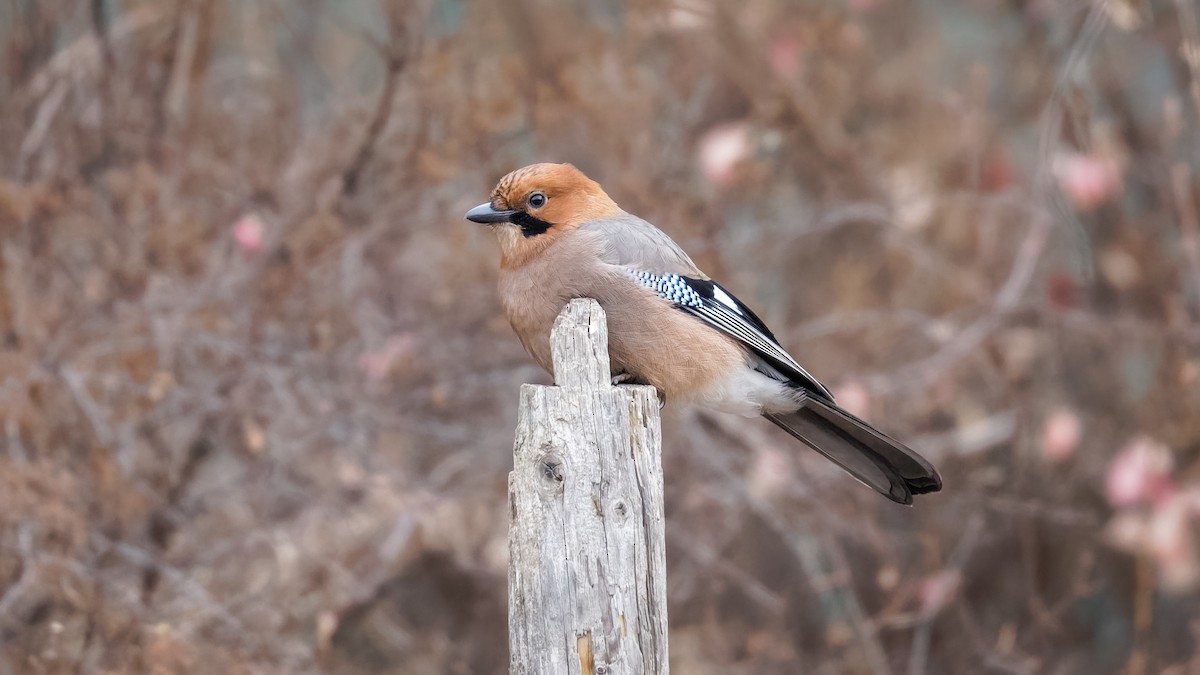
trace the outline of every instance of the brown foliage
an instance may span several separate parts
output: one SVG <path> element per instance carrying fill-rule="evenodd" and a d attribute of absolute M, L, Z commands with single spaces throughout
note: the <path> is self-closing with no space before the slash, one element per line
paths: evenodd
<path fill-rule="evenodd" d="M 498 176 L 531 161 L 573 161 L 625 207 L 659 224 L 767 320 L 803 363 L 873 421 L 926 453 L 940 466 L 948 488 L 908 510 L 886 503 L 764 425 L 669 408 L 665 426 L 673 670 L 680 673 L 907 672 L 1187 672 L 1200 667 L 1196 643 L 1200 550 L 1200 179 L 1200 30 L 1187 0 L 1128 3 L 853 0 L 843 2 L 695 1 L 98 2 L 19 1 L 0 5 L 0 672 L 451 673 L 504 672 L 505 483 L 518 383 L 544 380 L 511 335 L 494 300 L 495 244 L 460 214 L 485 198 Z"/>

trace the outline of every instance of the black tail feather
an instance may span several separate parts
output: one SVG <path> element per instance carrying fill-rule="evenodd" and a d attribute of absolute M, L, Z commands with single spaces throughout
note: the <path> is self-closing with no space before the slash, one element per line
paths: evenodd
<path fill-rule="evenodd" d="M 911 505 L 914 495 L 939 491 L 942 486 L 941 478 L 929 462 L 902 444 L 876 430 L 868 424 L 833 404 L 813 397 L 804 396 L 798 410 L 790 413 L 768 413 L 764 416 L 796 438 L 834 462 L 860 481 L 898 503 Z"/>

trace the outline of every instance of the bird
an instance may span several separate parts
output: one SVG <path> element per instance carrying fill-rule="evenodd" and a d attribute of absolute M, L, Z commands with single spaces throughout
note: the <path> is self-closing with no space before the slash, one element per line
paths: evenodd
<path fill-rule="evenodd" d="M 939 491 L 943 485 L 937 470 L 925 458 L 839 406 L 830 390 L 799 365 L 760 318 L 747 305 L 703 272 L 671 237 L 647 221 L 622 210 L 600 185 L 571 164 L 537 163 L 513 171 L 499 180 L 488 201 L 466 212 L 465 219 L 492 228 L 500 244 L 499 296 L 506 316 L 524 348 L 543 369 L 554 375 L 549 336 L 556 317 L 572 298 L 595 298 L 607 314 L 612 381 L 651 384 L 667 402 L 682 401 L 712 410 L 752 417 L 761 415 L 865 484 L 896 503 L 910 505 L 914 496 Z"/>

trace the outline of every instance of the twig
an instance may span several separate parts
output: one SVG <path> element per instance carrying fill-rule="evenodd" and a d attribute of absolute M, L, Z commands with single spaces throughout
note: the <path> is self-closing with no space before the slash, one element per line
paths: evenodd
<path fill-rule="evenodd" d="M 6 447 L 9 455 L 15 462 L 29 462 L 30 456 L 21 438 L 19 425 L 16 419 L 13 415 L 9 414 L 5 416 L 5 431 L 7 438 Z"/>
<path fill-rule="evenodd" d="M 22 141 L 19 151 L 17 163 L 17 173 L 26 179 L 30 178 L 29 165 L 30 161 L 37 152 L 45 139 L 52 123 L 68 93 L 68 87 L 66 82 L 60 81 L 50 91 L 48 96 L 44 98 L 39 106 L 32 125 Z"/>
<path fill-rule="evenodd" d="M 17 603 L 26 592 L 32 589 L 38 576 L 38 568 L 31 559 L 26 558 L 22 560 L 21 574 L 17 581 L 11 584 L 0 597 L 0 620 L 13 616 L 13 610 Z"/>
<path fill-rule="evenodd" d="M 200 35 L 200 9 L 192 8 L 184 13 L 177 23 L 178 37 L 171 64 L 171 73 L 167 83 L 163 106 L 167 119 L 178 127 L 183 126 L 186 121 L 186 114 L 189 108 L 188 97 L 192 87 L 191 82 L 193 67 L 199 49 Z"/>
<path fill-rule="evenodd" d="M 1133 647 L 1126 672 L 1130 675 L 1145 675 L 1148 667 L 1148 646 L 1150 642 L 1150 630 L 1153 619 L 1153 609 L 1155 586 L 1155 576 L 1154 565 L 1148 554 L 1136 555 L 1134 623 Z"/>
<path fill-rule="evenodd" d="M 852 223 L 866 224 L 880 228 L 887 244 L 905 250 L 919 268 L 936 273 L 953 280 L 956 286 L 977 297 L 985 295 L 985 287 L 983 281 L 975 271 L 948 258 L 897 226 L 888 206 L 869 202 L 851 202 L 839 205 L 823 212 L 814 223 L 804 229 L 791 232 L 788 238 L 792 240 L 832 232 Z"/>
<path fill-rule="evenodd" d="M 899 324 L 908 329 L 919 331 L 932 340 L 936 339 L 936 331 L 934 327 L 940 319 L 924 312 L 904 309 L 891 310 L 893 311 L 875 310 L 841 311 L 821 316 L 805 321 L 788 332 L 789 342 L 803 342 L 840 334 L 883 326 Z"/>
<path fill-rule="evenodd" d="M 111 71 L 114 65 L 114 58 L 110 38 L 110 27 L 104 7 L 104 0 L 91 0 L 90 4 L 92 28 L 96 36 L 101 53 L 103 66 L 102 79 L 107 79 L 107 73 Z"/>
<path fill-rule="evenodd" d="M 1188 268 L 1191 281 L 1193 302 L 1200 306 L 1200 225 L 1191 189 L 1191 172 L 1186 162 L 1179 162 L 1170 168 L 1171 186 L 1178 212 L 1181 235 L 1181 246 Z M 1194 307 L 1193 320 L 1200 318 L 1200 308 Z"/>
<path fill-rule="evenodd" d="M 62 364 L 59 370 L 60 376 L 70 390 L 81 410 L 91 425 L 98 441 L 103 445 L 110 446 L 115 440 L 115 434 L 99 405 L 88 390 L 87 385 L 81 374 L 68 364 Z"/>
<path fill-rule="evenodd" d="M 709 570 L 713 570 L 737 586 L 751 600 L 776 617 L 782 617 L 786 610 L 786 601 L 759 581 L 721 556 L 720 553 L 696 538 L 685 534 L 678 527 L 668 523 L 667 532 L 668 540 Z"/>
<path fill-rule="evenodd" d="M 390 43 L 383 49 L 387 68 L 383 87 L 372 118 L 364 136 L 352 160 L 343 173 L 342 186 L 344 195 L 354 195 L 362 172 L 372 157 L 381 135 L 391 115 L 400 78 L 408 62 L 408 54 L 400 43 L 404 37 L 396 21 L 392 21 Z M 379 46 L 374 39 L 370 37 L 370 44 Z"/>
<path fill-rule="evenodd" d="M 983 504 L 988 511 L 1015 518 L 1038 519 L 1062 527 L 1071 527 L 1094 530 L 1101 525 L 1095 513 L 1079 508 L 1021 498 L 1001 496 L 988 496 L 983 498 Z"/>
<path fill-rule="evenodd" d="M 1062 222 L 1071 224 L 1085 245 L 1090 241 L 1090 237 L 1056 186 L 1053 175 L 1053 153 L 1061 138 L 1062 124 L 1062 102 L 1073 79 L 1091 51 L 1109 20 L 1106 10 L 1107 0 L 1092 3 L 1082 27 L 1080 36 L 1076 39 L 1068 53 L 1066 62 L 1056 78 L 1055 85 L 1046 106 L 1042 111 L 1039 126 L 1038 152 L 1039 160 L 1034 180 L 1034 186 L 1040 198 L 1048 202 L 1055 214 Z M 1086 274 L 1092 276 L 1092 260 L 1090 256 L 1082 256 Z"/>
<path fill-rule="evenodd" d="M 216 600 L 204 587 L 182 571 L 163 562 L 157 557 L 142 549 L 124 542 L 114 541 L 98 533 L 93 535 L 94 545 L 112 550 L 131 563 L 146 568 L 151 568 L 190 598 L 200 607 L 240 634 L 246 634 L 242 622 L 227 609 L 225 605 Z"/>
<path fill-rule="evenodd" d="M 375 147 L 391 113 L 399 79 L 404 63 L 403 59 L 393 59 L 388 62 L 386 79 L 372 119 L 353 159 L 343 174 L 343 193 L 351 196 L 356 191 L 362 171 L 373 156 Z"/>
<path fill-rule="evenodd" d="M 1011 268 L 1007 279 L 996 296 L 989 311 L 960 332 L 958 336 L 932 355 L 922 360 L 889 373 L 867 377 L 868 387 L 887 392 L 910 386 L 915 382 L 928 382 L 936 378 L 967 355 L 976 351 L 988 337 L 1003 324 L 1004 320 L 1016 307 L 1018 301 L 1031 282 L 1037 264 L 1045 248 L 1050 228 L 1050 219 L 1035 214 Z"/>
<path fill-rule="evenodd" d="M 973 352 L 1001 326 L 1031 282 L 1050 233 L 1051 219 L 1039 211 L 1031 211 L 1032 221 L 1005 281 L 992 304 L 990 311 L 966 327 L 955 339 L 931 356 L 888 374 L 866 378 L 870 387 L 886 392 L 911 386 L 912 382 L 929 382 Z M 1053 203 L 1065 221 L 1079 224 L 1074 215 L 1062 202 L 1062 195 L 1055 190 L 1051 172 L 1051 155 L 1061 131 L 1060 106 L 1068 84 L 1092 48 L 1108 20 L 1104 11 L 1104 1 L 1090 8 L 1079 38 L 1068 52 L 1067 63 L 1057 78 L 1054 90 L 1043 112 L 1038 147 L 1040 159 L 1034 185 L 1039 193 Z"/>
<path fill-rule="evenodd" d="M 960 456 L 978 453 L 1000 444 L 1012 438 L 1016 430 L 1017 414 L 1015 410 L 1005 410 L 947 432 L 922 436 L 909 439 L 909 444 L 915 448 L 919 448 L 922 454 L 928 458 L 935 459 L 946 456 L 952 452 Z"/>
<path fill-rule="evenodd" d="M 947 562 L 946 568 L 941 572 L 961 576 L 962 571 L 978 542 L 983 530 L 984 518 L 976 512 L 970 517 L 963 534 Z M 940 606 L 922 617 L 914 632 L 908 671 L 909 675 L 920 675 L 926 673 L 933 621 L 940 612 Z"/>
<path fill-rule="evenodd" d="M 799 520 L 787 520 L 763 500 L 748 491 L 720 452 L 711 450 L 711 435 L 692 433 L 695 445 L 710 448 L 707 452 L 699 453 L 728 483 L 747 508 L 776 533 L 803 569 L 810 586 L 818 597 L 827 626 L 842 622 L 852 629 L 854 650 L 871 672 L 880 675 L 891 672 L 875 627 L 863 609 L 847 578 L 839 573 L 839 567 L 829 553 L 829 541 Z M 736 425 L 723 415 L 697 411 L 696 416 L 706 426 L 719 430 L 728 442 L 738 444 L 749 450 L 755 445 L 753 438 L 765 438 L 764 434 L 740 424 Z M 694 431 L 703 428 L 699 423 L 687 426 Z"/>
<path fill-rule="evenodd" d="M 1061 322 L 1064 327 L 1086 333 L 1109 338 L 1124 335 L 1139 340 L 1174 340 L 1186 345 L 1195 346 L 1200 345 L 1200 326 L 1179 326 L 1149 322 L 1135 316 L 1105 315 L 1078 309 L 1064 312 L 1058 311 L 1047 317 Z"/>
<path fill-rule="evenodd" d="M 42 98 L 48 94 L 52 88 L 61 83 L 83 81 L 97 75 L 98 64 L 103 62 L 102 48 L 95 35 L 88 35 L 77 40 L 54 54 L 30 80 L 23 94 L 32 99 Z M 168 24 L 176 13 L 171 11 L 174 3 L 146 3 L 122 13 L 119 19 L 110 26 L 106 26 L 105 33 L 111 49 L 131 43 L 147 42 L 161 28 Z"/>
<path fill-rule="evenodd" d="M 1179 18 L 1178 24 L 1181 28 L 1182 34 L 1181 55 L 1188 69 L 1190 77 L 1189 90 L 1193 99 L 1194 109 L 1200 117 L 1200 23 L 1197 19 L 1194 3 L 1187 0 L 1175 0 Z"/>

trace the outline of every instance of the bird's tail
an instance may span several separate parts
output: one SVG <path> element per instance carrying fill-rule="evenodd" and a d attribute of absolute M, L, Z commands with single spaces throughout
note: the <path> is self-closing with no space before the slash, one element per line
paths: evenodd
<path fill-rule="evenodd" d="M 907 505 L 912 503 L 913 495 L 939 491 L 942 486 L 941 478 L 931 464 L 918 454 L 832 403 L 809 396 L 803 396 L 798 411 L 787 413 L 767 413 L 763 415 L 796 438 L 834 462 L 860 481 L 896 502 Z"/>

